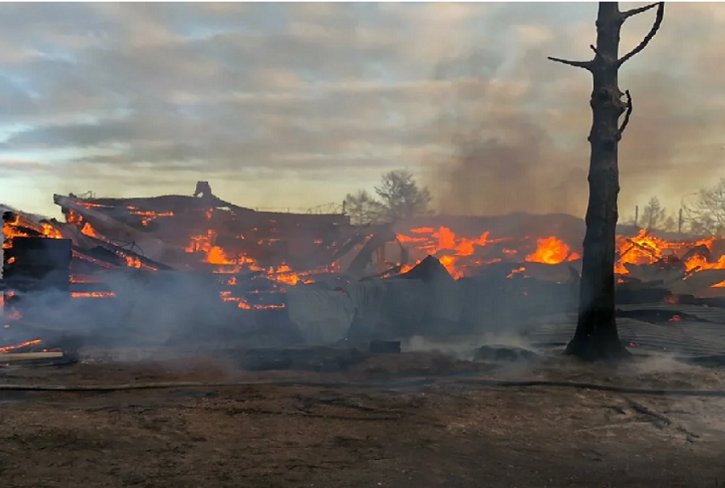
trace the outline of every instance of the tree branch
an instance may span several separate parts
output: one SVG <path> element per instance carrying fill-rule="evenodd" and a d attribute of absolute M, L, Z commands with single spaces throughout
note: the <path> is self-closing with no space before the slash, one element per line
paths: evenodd
<path fill-rule="evenodd" d="M 559 58 L 552 57 L 548 57 L 548 59 L 557 62 L 572 66 L 586 69 L 591 71 L 592 61 L 572 61 Z"/>
<path fill-rule="evenodd" d="M 596 54 L 594 55 L 598 55 L 599 53 L 595 46 L 590 44 L 590 46 L 589 46 L 591 50 Z"/>
<path fill-rule="evenodd" d="M 657 2 L 659 3 L 654 3 L 646 6 L 625 11 L 621 13 L 621 17 L 623 21 L 630 17 L 644 12 L 658 5 L 663 2 Z"/>
<path fill-rule="evenodd" d="M 664 2 L 660 2 L 654 5 L 658 7 L 655 20 L 651 29 L 638 46 L 617 61 L 617 67 L 621 66 L 625 62 L 636 54 L 643 50 L 654 36 L 660 27 L 664 14 Z"/>
<path fill-rule="evenodd" d="M 633 109 L 632 100 L 629 90 L 625 90 L 625 94 L 627 98 L 627 107 L 624 119 L 621 125 L 618 130 L 618 137 L 622 138 L 621 137 L 623 133 L 629 122 L 631 114 Z"/>

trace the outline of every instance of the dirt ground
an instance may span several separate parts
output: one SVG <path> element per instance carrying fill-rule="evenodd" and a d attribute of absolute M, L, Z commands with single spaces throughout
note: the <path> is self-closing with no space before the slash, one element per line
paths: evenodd
<path fill-rule="evenodd" d="M 489 378 L 588 381 L 608 385 L 679 389 L 686 388 L 725 389 L 725 375 L 718 370 L 682 366 L 666 360 L 639 360 L 624 366 L 584 366 L 562 357 L 516 368 L 447 359 L 437 354 L 414 353 L 373 357 L 342 373 L 240 371 L 232 362 L 207 359 L 150 361 L 88 361 L 61 368 L 0 367 L 1 384 L 103 385 L 185 381 L 240 384 L 96 392 L 56 392 L 0 391 L 0 478 L 3 487 L 386 487 L 673 486 L 725 487 L 725 399 L 716 397 L 632 394 L 563 387 L 490 387 L 476 381 Z"/>

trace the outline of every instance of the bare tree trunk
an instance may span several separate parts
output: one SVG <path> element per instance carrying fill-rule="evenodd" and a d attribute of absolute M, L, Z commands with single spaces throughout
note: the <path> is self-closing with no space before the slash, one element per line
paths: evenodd
<path fill-rule="evenodd" d="M 614 271 L 616 223 L 618 218 L 617 199 L 619 188 L 618 155 L 618 143 L 627 124 L 632 110 L 631 98 L 628 91 L 624 102 L 618 84 L 618 69 L 624 62 L 643 49 L 656 33 L 664 14 L 664 3 L 658 3 L 620 13 L 617 2 L 601 2 L 598 9 L 597 26 L 597 45 L 591 47 L 595 54 L 594 60 L 581 62 L 552 58 L 548 59 L 589 70 L 593 76 L 593 89 L 590 102 L 593 116 L 593 121 L 589 139 L 591 150 L 589 177 L 589 199 L 586 217 L 586 232 L 583 248 L 583 264 L 580 289 L 578 322 L 575 334 L 565 350 L 569 353 L 588 360 L 623 357 L 628 353 L 619 339 L 615 317 L 615 282 Z M 627 18 L 650 9 L 658 6 L 656 19 L 651 30 L 638 46 L 620 59 L 618 52 L 621 26 Z M 623 113 L 624 117 L 621 127 L 618 120 Z"/>

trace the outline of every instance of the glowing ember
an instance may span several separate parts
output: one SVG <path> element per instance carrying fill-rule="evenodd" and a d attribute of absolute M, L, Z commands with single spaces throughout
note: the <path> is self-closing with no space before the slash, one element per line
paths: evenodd
<path fill-rule="evenodd" d="M 173 217 L 175 212 L 169 211 L 163 212 L 159 212 L 147 210 L 139 210 L 132 206 L 126 207 L 129 209 L 131 214 L 141 216 L 141 224 L 144 226 L 148 226 L 150 222 L 158 218 L 163 217 Z"/>
<path fill-rule="evenodd" d="M 126 263 L 128 267 L 139 268 L 139 270 L 142 266 L 142 263 L 140 259 L 136 257 L 125 255 L 127 256 L 124 256 Z"/>
<path fill-rule="evenodd" d="M 237 302 L 237 308 L 245 310 L 260 310 L 283 309 L 287 307 L 283 304 L 274 304 L 262 305 L 258 304 L 254 305 L 250 305 L 244 298 L 235 296 L 232 295 L 232 292 L 227 290 L 219 293 L 221 300 L 225 302 Z"/>
<path fill-rule="evenodd" d="M 79 201 L 78 203 L 82 206 L 86 208 L 110 208 L 110 206 L 101 204 L 84 201 Z"/>
<path fill-rule="evenodd" d="M 71 298 L 110 298 L 115 297 L 115 292 L 109 292 L 103 291 L 105 292 L 71 292 Z"/>
<path fill-rule="evenodd" d="M 281 265 L 275 270 L 272 268 L 268 274 L 271 279 L 290 285 L 295 285 L 300 282 L 308 283 L 312 281 L 306 281 L 302 278 L 298 274 L 293 272 L 289 266 L 285 265 Z"/>
<path fill-rule="evenodd" d="M 71 223 L 80 223 L 83 221 L 83 217 L 73 210 L 71 209 L 72 210 L 68 210 L 67 214 L 65 215 L 66 219 L 66 222 Z"/>
<path fill-rule="evenodd" d="M 75 284 L 98 283 L 99 279 L 96 277 L 88 275 L 71 275 L 70 279 L 70 283 Z"/>
<path fill-rule="evenodd" d="M 526 269 L 526 267 L 524 266 L 520 266 L 520 267 L 513 269 L 507 276 L 508 279 L 512 278 L 516 275 L 523 273 Z"/>
<path fill-rule="evenodd" d="M 21 349 L 36 346 L 42 345 L 42 339 L 36 338 L 31 340 L 22 342 L 18 344 L 0 347 L 0 353 L 7 353 L 15 351 Z"/>
<path fill-rule="evenodd" d="M 213 230 L 209 229 L 206 235 L 203 234 L 191 236 L 189 243 L 186 247 L 185 250 L 186 253 L 190 253 L 203 252 L 208 253 L 212 247 L 212 242 L 216 236 Z"/>
<path fill-rule="evenodd" d="M 548 264 L 559 264 L 565 261 L 573 261 L 581 258 L 579 255 L 571 250 L 568 245 L 559 239 L 553 236 L 537 239 L 537 248 L 533 253 L 526 256 L 525 261 L 530 262 L 536 262 Z"/>

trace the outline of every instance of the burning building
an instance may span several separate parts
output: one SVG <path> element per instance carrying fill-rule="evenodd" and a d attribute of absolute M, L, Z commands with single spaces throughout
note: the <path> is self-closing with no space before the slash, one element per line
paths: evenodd
<path fill-rule="evenodd" d="M 353 332 L 383 338 L 438 332 L 452 333 L 511 323 L 518 314 L 535 313 L 543 309 L 574 310 L 584 226 L 580 220 L 566 215 L 539 216 L 522 214 L 493 217 L 432 216 L 388 225 L 353 226 L 344 213 L 306 214 L 255 211 L 215 197 L 208 183 L 200 181 L 193 196 L 174 195 L 144 198 L 97 198 L 90 195 L 53 195 L 66 221 L 47 220 L 15 211 L 4 212 L 3 300 L 6 317 L 34 317 L 41 322 L 60 309 L 74 311 L 73 320 L 95 322 L 113 323 L 121 327 L 127 322 L 163 322 L 173 310 L 175 322 L 191 321 L 224 329 L 269 330 L 284 324 L 279 332 L 293 341 L 332 343 Z M 725 289 L 725 245 L 715 238 L 674 238 L 623 226 L 617 241 L 618 288 L 624 294 L 632 290 L 660 290 L 659 299 L 672 295 L 719 296 Z M 53 289 L 55 304 L 38 308 L 32 298 Z M 58 305 L 58 295 L 70 300 L 72 305 Z"/>

